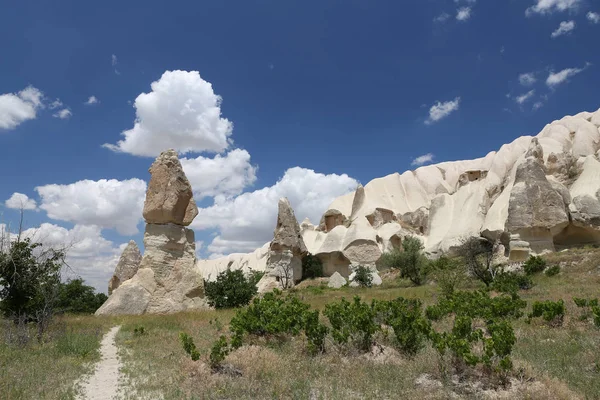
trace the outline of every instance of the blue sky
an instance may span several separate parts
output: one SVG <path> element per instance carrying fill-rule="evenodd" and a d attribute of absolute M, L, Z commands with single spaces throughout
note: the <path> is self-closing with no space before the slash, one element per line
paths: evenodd
<path fill-rule="evenodd" d="M 149 164 L 165 144 L 180 151 L 202 211 L 194 224 L 200 258 L 248 250 L 268 241 L 273 230 L 277 197 L 288 196 L 300 220 L 308 215 L 314 223 L 332 199 L 374 178 L 416 167 L 420 163 L 477 158 L 522 135 L 535 134 L 555 118 L 600 108 L 600 51 L 600 2 L 596 0 L 525 0 L 317 1 L 290 2 L 264 1 L 177 2 L 13 2 L 0 13 L 0 145 L 4 167 L 0 171 L 0 222 L 15 227 L 18 214 L 15 205 L 26 204 L 25 226 L 50 243 L 71 242 L 72 270 L 103 290 L 123 243 L 134 238 L 141 246 L 143 227 L 141 208 Z"/>

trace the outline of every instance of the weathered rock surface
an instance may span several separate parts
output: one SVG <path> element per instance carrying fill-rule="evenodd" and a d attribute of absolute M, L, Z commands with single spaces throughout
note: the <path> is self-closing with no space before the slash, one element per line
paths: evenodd
<path fill-rule="evenodd" d="M 144 237 L 145 252 L 134 276 L 120 284 L 111 294 L 107 301 L 96 311 L 97 315 L 138 314 L 148 313 L 163 314 L 204 308 L 208 307 L 204 297 L 204 283 L 203 278 L 196 265 L 195 244 L 194 232 L 184 226 L 190 224 L 198 211 L 192 197 L 192 190 L 174 151 L 170 150 L 162 153 L 150 168 L 151 178 L 144 207 L 144 217 L 147 222 Z"/>
<path fill-rule="evenodd" d="M 536 137 L 522 136 L 479 159 L 439 163 L 375 179 L 355 191 L 335 199 L 323 214 L 319 226 L 303 225 L 301 234 L 308 251 L 323 261 L 325 275 L 330 276 L 337 272 L 346 279 L 351 274 L 350 265 L 363 264 L 374 267 L 382 253 L 400 247 L 403 238 L 408 235 L 419 235 L 427 252 L 434 257 L 454 249 L 467 237 L 482 237 L 501 241 L 508 255 L 523 257 L 527 254 L 551 251 L 584 244 L 600 244 L 600 110 L 565 117 L 547 124 Z M 511 240 L 511 235 L 518 235 L 518 240 Z"/>
<path fill-rule="evenodd" d="M 347 282 L 345 278 L 341 276 L 338 272 L 334 272 L 329 279 L 328 286 L 330 288 L 338 289 L 344 286 Z"/>
<path fill-rule="evenodd" d="M 137 272 L 141 262 L 142 256 L 138 247 L 135 241 L 131 240 L 125 248 L 116 267 L 113 275 L 108 284 L 108 293 L 109 295 L 124 282 L 132 278 Z"/>
<path fill-rule="evenodd" d="M 198 214 L 198 210 L 193 197 L 191 186 L 178 159 L 177 154 L 174 150 L 167 150 L 160 154 L 150 168 L 151 178 L 147 189 L 143 212 L 143 216 L 147 223 L 152 224 L 161 224 L 172 223 L 185 226 L 189 225 Z"/>

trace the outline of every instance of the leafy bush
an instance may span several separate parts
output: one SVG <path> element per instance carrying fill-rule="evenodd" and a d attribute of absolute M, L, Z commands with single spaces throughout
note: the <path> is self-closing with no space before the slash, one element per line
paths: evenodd
<path fill-rule="evenodd" d="M 528 276 L 512 272 L 501 272 L 496 274 L 496 276 L 491 286 L 491 288 L 499 292 L 508 293 L 513 293 L 519 290 L 526 290 L 530 289 L 533 285 L 532 279 Z"/>
<path fill-rule="evenodd" d="M 192 338 L 190 336 L 183 332 L 182 331 L 179 335 L 180 340 L 182 344 L 182 346 L 185 352 L 190 356 L 193 361 L 196 361 L 200 358 L 200 354 L 195 345 Z"/>
<path fill-rule="evenodd" d="M 377 319 L 382 323 L 392 328 L 395 336 L 395 343 L 400 350 L 406 354 L 411 356 L 416 354 L 423 346 L 429 334 L 430 328 L 430 323 L 424 318 L 422 310 L 422 304 L 419 300 L 413 299 L 405 299 L 401 297 L 390 301 L 373 301 L 373 306 Z"/>
<path fill-rule="evenodd" d="M 428 261 L 423 252 L 424 246 L 418 238 L 410 236 L 406 236 L 402 243 L 402 251 L 395 249 L 388 253 L 383 253 L 379 261 L 384 268 L 392 268 L 399 269 L 402 278 L 407 278 L 416 285 L 421 285 L 425 280 L 427 273 Z"/>
<path fill-rule="evenodd" d="M 139 327 L 135 327 L 133 333 L 134 337 L 138 337 L 143 336 L 147 334 L 147 332 L 144 326 L 137 326 Z"/>
<path fill-rule="evenodd" d="M 322 260 L 316 256 L 310 255 L 312 254 L 308 254 L 302 258 L 302 279 L 312 279 L 324 276 Z"/>
<path fill-rule="evenodd" d="M 257 293 L 257 289 L 256 285 L 262 276 L 262 273 L 253 272 L 247 277 L 242 270 L 232 270 L 228 268 L 217 276 L 217 280 L 213 282 L 209 281 L 205 281 L 204 289 L 209 305 L 218 309 L 225 308 L 233 308 L 247 305 L 250 301 Z"/>
<path fill-rule="evenodd" d="M 466 280 L 466 268 L 460 260 L 456 259 L 452 259 L 445 256 L 442 256 L 436 260 L 431 261 L 429 268 L 441 290 L 443 296 L 450 296 L 455 292 L 456 288 Z"/>
<path fill-rule="evenodd" d="M 527 259 L 523 265 L 523 269 L 527 275 L 532 275 L 541 272 L 545 269 L 546 265 L 546 261 L 540 256 L 530 256 L 528 260 Z"/>
<path fill-rule="evenodd" d="M 231 343 L 234 348 L 240 347 L 245 335 L 267 336 L 288 334 L 294 336 L 299 334 L 305 326 L 305 313 L 309 310 L 310 306 L 301 302 L 296 296 L 283 296 L 282 292 L 278 290 L 274 290 L 273 292 L 267 293 L 261 298 L 255 298 L 251 304 L 247 307 L 238 311 L 232 319 L 230 323 L 230 328 L 234 335 Z"/>
<path fill-rule="evenodd" d="M 321 353 L 325 351 L 325 339 L 329 331 L 329 328 L 319 322 L 319 311 L 306 311 L 305 316 L 305 324 L 304 329 L 308 344 L 308 351 L 312 354 Z"/>
<path fill-rule="evenodd" d="M 219 368 L 226 357 L 229 354 L 230 350 L 227 340 L 225 336 L 221 335 L 219 339 L 212 346 L 209 358 L 209 362 L 212 369 L 215 370 Z"/>
<path fill-rule="evenodd" d="M 480 290 L 478 291 L 460 291 L 456 292 L 450 297 L 440 299 L 437 304 L 427 307 L 425 311 L 427 318 L 433 321 L 439 320 L 446 316 L 452 314 L 477 318 L 487 321 L 498 319 L 515 319 L 520 318 L 523 314 L 522 309 L 526 308 L 526 302 L 519 297 L 516 293 L 500 295 L 492 298 L 487 291 Z"/>
<path fill-rule="evenodd" d="M 372 275 L 371 270 L 367 267 L 360 265 L 354 271 L 355 275 L 352 281 L 357 283 L 362 287 L 372 287 Z"/>
<path fill-rule="evenodd" d="M 587 299 L 574 297 L 573 300 L 578 308 L 582 309 L 579 319 L 585 321 L 592 317 L 593 321 L 596 326 L 600 327 L 600 310 L 599 303 L 598 299 Z"/>
<path fill-rule="evenodd" d="M 528 316 L 529 322 L 533 318 L 537 317 L 541 317 L 552 326 L 558 326 L 562 325 L 563 320 L 565 312 L 565 307 L 562 299 L 555 302 L 550 300 L 541 302 L 537 301 L 533 303 L 532 312 Z"/>
<path fill-rule="evenodd" d="M 352 302 L 348 302 L 346 299 L 342 298 L 339 302 L 327 304 L 323 315 L 327 316 L 332 327 L 331 332 L 335 342 L 341 344 L 345 344 L 351 341 L 361 350 L 366 351 L 370 350 L 373 342 L 373 335 L 380 330 L 380 325 L 376 323 L 375 318 L 376 315 L 373 307 L 361 301 L 360 297 L 355 296 Z"/>
<path fill-rule="evenodd" d="M 56 307 L 58 311 L 70 313 L 93 314 L 107 300 L 107 296 L 103 293 L 95 293 L 95 288 L 91 286 L 85 285 L 83 279 L 79 278 L 71 280 L 59 285 L 58 298 L 57 297 Z"/>
<path fill-rule="evenodd" d="M 553 265 L 545 270 L 545 272 L 544 272 L 546 276 L 551 277 L 557 275 L 560 271 L 560 267 L 557 265 Z"/>

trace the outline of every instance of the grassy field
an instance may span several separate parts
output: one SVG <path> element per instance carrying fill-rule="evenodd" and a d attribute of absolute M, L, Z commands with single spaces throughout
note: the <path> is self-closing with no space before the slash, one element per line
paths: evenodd
<path fill-rule="evenodd" d="M 102 334 L 111 326 L 122 324 L 116 341 L 124 364 L 125 385 L 122 394 L 127 399 L 358 399 L 370 398 L 409 399 L 420 397 L 433 399 L 462 398 L 600 399 L 600 330 L 588 322 L 578 321 L 579 312 L 571 297 L 600 297 L 600 250 L 582 249 L 548 255 L 549 264 L 561 264 L 561 273 L 553 277 L 535 275 L 533 289 L 519 293 L 530 304 L 535 300 L 564 299 L 568 308 L 563 327 L 552 328 L 538 321 L 528 324 L 522 319 L 514 323 L 517 341 L 513 354 L 516 372 L 512 387 L 507 390 L 473 392 L 456 384 L 440 384 L 437 352 L 427 347 L 411 360 L 386 347 L 383 353 L 358 354 L 329 347 L 326 354 L 314 357 L 307 354 L 302 336 L 275 343 L 253 342 L 231 353 L 225 361 L 242 375 L 212 373 L 207 361 L 211 343 L 228 330 L 228 323 L 235 311 L 210 311 L 160 316 L 146 316 L 119 318 L 65 317 L 56 322 L 49 342 L 40 345 L 34 342 L 23 348 L 0 342 L 0 397 L 10 399 L 50 399 L 73 398 L 76 390 L 73 383 L 98 357 L 98 344 Z M 419 298 L 428 304 L 436 301 L 439 291 L 435 283 L 413 288 L 408 282 L 389 279 L 380 288 L 330 290 L 315 286 L 296 290 L 297 295 L 315 308 L 322 308 L 329 302 L 358 295 L 365 299 Z M 191 335 L 201 353 L 200 361 L 193 362 L 183 351 L 177 335 L 183 331 Z M 147 334 L 135 336 L 134 329 L 142 326 Z M 3 324 L 2 336 L 7 337 L 7 325 Z"/>

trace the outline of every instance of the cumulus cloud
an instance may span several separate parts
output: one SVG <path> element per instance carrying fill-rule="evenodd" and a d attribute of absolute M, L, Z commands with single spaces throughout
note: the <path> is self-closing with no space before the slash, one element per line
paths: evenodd
<path fill-rule="evenodd" d="M 567 68 L 562 70 L 558 72 L 550 72 L 546 80 L 546 85 L 552 88 L 557 86 L 565 82 L 570 78 L 580 73 L 585 70 L 585 68 L 590 64 L 586 64 L 583 68 Z"/>
<path fill-rule="evenodd" d="M 67 108 L 63 109 L 62 109 L 53 114 L 53 117 L 63 119 L 67 119 L 71 117 L 72 116 L 72 112 Z"/>
<path fill-rule="evenodd" d="M 535 73 L 531 72 L 529 73 L 523 73 L 519 75 L 519 81 L 521 85 L 526 86 L 530 86 L 534 84 L 537 80 L 535 76 Z"/>
<path fill-rule="evenodd" d="M 0 95 L 0 129 L 13 129 L 22 123 L 28 120 L 35 119 L 37 114 L 37 110 L 43 107 L 42 101 L 43 97 L 43 93 L 38 89 L 32 86 L 29 86 L 16 94 L 10 93 Z"/>
<path fill-rule="evenodd" d="M 35 210 L 37 209 L 37 204 L 35 200 L 30 198 L 26 195 L 21 193 L 14 192 L 10 198 L 5 201 L 5 206 L 10 209 Z"/>
<path fill-rule="evenodd" d="M 125 138 L 116 144 L 107 144 L 103 146 L 112 150 L 140 156 L 156 156 L 166 149 L 173 148 L 181 153 L 196 152 L 221 152 L 227 149 L 231 143 L 232 123 L 228 120 L 221 117 L 221 97 L 214 93 L 212 84 L 202 79 L 198 71 L 177 71 L 166 71 L 159 80 L 151 83 L 151 93 L 142 93 L 135 99 L 136 117 L 133 128 L 122 133 Z"/>
<path fill-rule="evenodd" d="M 526 102 L 534 96 L 535 92 L 535 90 L 530 90 L 530 91 L 521 95 L 516 97 L 515 100 L 518 104 L 522 104 Z"/>
<path fill-rule="evenodd" d="M 589 11 L 586 15 L 587 19 L 591 22 L 595 24 L 596 24 L 600 23 L 600 13 Z"/>
<path fill-rule="evenodd" d="M 530 16 L 534 14 L 550 14 L 554 12 L 575 11 L 579 8 L 583 1 L 581 0 L 535 0 L 536 4 L 526 9 L 526 15 Z"/>
<path fill-rule="evenodd" d="M 438 102 L 431 107 L 429 111 L 429 116 L 425 123 L 427 124 L 431 124 L 440 120 L 448 116 L 453 112 L 458 110 L 459 108 L 461 98 L 457 96 L 454 100 L 443 102 Z"/>
<path fill-rule="evenodd" d="M 225 156 L 217 155 L 213 158 L 208 158 L 200 156 L 196 158 L 183 158 L 180 160 L 185 173 L 189 180 L 193 189 L 195 200 L 198 201 L 205 197 L 214 197 L 220 195 L 228 197 L 238 195 L 247 187 L 253 184 L 256 180 L 256 172 L 257 168 L 250 163 L 250 155 L 246 150 L 236 149 L 226 154 Z"/>
<path fill-rule="evenodd" d="M 459 21 L 464 21 L 468 20 L 471 16 L 471 7 L 462 7 L 457 10 L 457 12 L 456 19 Z"/>
<path fill-rule="evenodd" d="M 559 26 L 556 30 L 552 32 L 551 37 L 554 38 L 571 33 L 575 28 L 576 25 L 575 22 L 571 20 L 572 21 L 562 21 L 559 25 Z"/>
<path fill-rule="evenodd" d="M 123 235 L 130 235 L 138 233 L 137 224 L 141 220 L 146 188 L 146 181 L 135 179 L 121 181 L 113 179 L 109 180 L 104 179 L 96 181 L 84 180 L 65 185 L 51 184 L 34 188 L 41 197 L 40 208 L 47 212 L 49 218 L 57 220 L 67 221 L 82 225 L 94 225 L 104 228 L 113 228 Z"/>
<path fill-rule="evenodd" d="M 81 276 L 87 284 L 95 287 L 98 291 L 106 292 L 108 281 L 113 272 L 120 255 L 126 244 L 116 245 L 102 236 L 100 226 L 90 226 L 76 225 L 71 229 L 48 223 L 44 223 L 37 227 L 22 231 L 22 237 L 29 238 L 35 242 L 41 243 L 46 247 L 58 249 L 65 249 L 67 257 L 66 261 L 69 267 L 65 273 L 66 277 Z"/>
<path fill-rule="evenodd" d="M 434 157 L 434 154 L 430 153 L 428 153 L 423 155 L 419 156 L 412 160 L 411 165 L 414 166 L 419 166 L 423 165 L 432 161 Z"/>
<path fill-rule="evenodd" d="M 96 96 L 91 95 L 88 99 L 84 104 L 89 105 L 93 105 L 99 103 L 99 101 Z"/>
<path fill-rule="evenodd" d="M 57 98 L 48 105 L 48 108 L 51 109 L 55 109 L 63 106 L 63 104 L 61 100 Z"/>
<path fill-rule="evenodd" d="M 234 198 L 226 198 L 222 196 L 217 196 L 213 206 L 199 209 L 199 214 L 191 225 L 198 230 L 215 229 L 219 232 L 207 248 L 209 252 L 225 254 L 233 252 L 247 252 L 252 251 L 272 239 L 273 232 L 277 217 L 277 206 L 279 198 L 287 196 L 293 207 L 297 218 L 300 222 L 307 217 L 317 224 L 322 214 L 333 200 L 356 189 L 359 182 L 345 174 L 341 175 L 333 174 L 325 175 L 309 169 L 295 167 L 287 170 L 281 179 L 272 186 L 251 192 L 244 193 Z"/>

